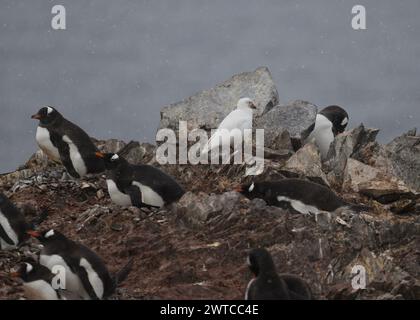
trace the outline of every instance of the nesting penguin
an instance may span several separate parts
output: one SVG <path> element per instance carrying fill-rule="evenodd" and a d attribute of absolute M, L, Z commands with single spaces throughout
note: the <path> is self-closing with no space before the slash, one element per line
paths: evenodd
<path fill-rule="evenodd" d="M 241 193 L 249 199 L 260 198 L 266 201 L 268 205 L 276 206 L 295 211 L 302 214 L 316 214 L 322 211 L 333 212 L 339 209 L 348 209 L 357 212 L 365 210 L 370 210 L 368 206 L 351 204 L 346 202 L 338 196 L 330 189 L 324 186 L 307 180 L 290 178 L 277 181 L 272 181 L 256 182 L 238 187 L 235 190 Z"/>
<path fill-rule="evenodd" d="M 116 286 L 126 278 L 131 269 L 132 261 L 129 262 L 116 276 L 112 277 L 102 259 L 95 253 L 84 245 L 75 242 L 69 239 L 61 233 L 53 229 L 42 232 L 29 231 L 29 233 L 40 241 L 43 247 L 40 253 L 39 263 L 51 270 L 58 265 L 65 268 L 65 276 L 66 290 L 75 294 L 82 299 L 89 300 L 105 299 L 111 296 L 115 292 Z"/>
<path fill-rule="evenodd" d="M 30 224 L 27 222 L 23 214 L 4 194 L 0 192 L 0 250 L 11 250 L 17 248 L 18 246 L 29 238 L 29 236 L 26 232 L 31 228 Z"/>
<path fill-rule="evenodd" d="M 305 138 L 305 143 L 314 142 L 318 147 L 320 151 L 322 159 L 325 159 L 328 153 L 329 148 L 335 137 L 337 135 L 344 132 L 349 120 L 349 117 L 346 111 L 339 106 L 333 105 L 327 107 L 322 110 L 317 114 L 315 124 L 309 129 L 310 133 L 306 140 Z"/>
<path fill-rule="evenodd" d="M 34 261 L 28 261 L 20 264 L 16 272 L 11 273 L 11 278 L 20 278 L 23 282 L 23 286 L 24 294 L 27 299 L 34 300 L 60 300 L 61 298 L 57 290 L 54 289 L 52 285 L 53 279 L 55 275 L 47 268 L 39 264 Z"/>
<path fill-rule="evenodd" d="M 181 186 L 171 177 L 155 167 L 148 165 L 132 165 L 120 155 L 111 153 L 103 154 L 97 151 L 97 156 L 104 160 L 106 171 L 107 169 L 107 183 L 108 191 L 113 202 L 121 206 L 135 206 L 140 208 L 145 207 L 161 207 L 176 201 L 181 198 L 185 192 Z"/>
<path fill-rule="evenodd" d="M 49 105 L 40 109 L 37 114 L 33 115 L 31 119 L 38 119 L 39 123 L 36 134 L 36 140 L 39 146 L 51 160 L 62 163 L 70 175 L 74 178 L 79 178 L 91 173 L 99 173 L 104 171 L 104 165 L 102 159 L 98 159 L 95 155 L 97 149 L 90 138 L 88 134 L 79 127 L 65 118 L 54 108 Z"/>
<path fill-rule="evenodd" d="M 249 254 L 247 262 L 249 268 L 254 275 L 254 278 L 249 283 L 246 289 L 245 300 L 311 300 L 312 296 L 311 289 L 305 281 L 299 277 L 294 275 L 282 274 L 278 275 L 272 258 L 269 252 L 265 249 L 253 249 Z"/>

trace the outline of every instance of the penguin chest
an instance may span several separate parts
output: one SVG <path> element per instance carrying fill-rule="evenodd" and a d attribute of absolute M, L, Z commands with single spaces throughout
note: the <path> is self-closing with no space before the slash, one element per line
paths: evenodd
<path fill-rule="evenodd" d="M 73 166 L 75 170 L 80 176 L 81 177 L 87 174 L 87 168 L 82 155 L 81 154 L 76 144 L 66 135 L 64 136 L 63 137 L 63 141 L 68 144 L 69 148 L 69 156 Z"/>
<path fill-rule="evenodd" d="M 4 214 L 0 211 L 0 227 L 4 232 L 8 239 L 3 239 L 1 236 L 0 239 L 1 249 L 6 250 L 10 250 L 16 248 L 16 247 L 19 243 L 18 235 L 16 233 L 13 229 L 9 221 Z"/>
<path fill-rule="evenodd" d="M 142 200 L 141 198 L 142 203 L 152 206 L 158 207 L 162 207 L 164 205 L 164 201 L 163 199 L 158 193 L 148 186 L 141 184 L 140 182 L 134 181 L 132 184 L 136 186 L 140 189 Z"/>
<path fill-rule="evenodd" d="M 327 119 L 324 115 L 318 114 L 316 118 L 316 122 L 315 127 L 313 131 L 310 135 L 309 139 L 315 142 L 319 149 L 323 158 L 327 156 L 330 146 L 334 139 L 333 127 L 331 121 Z"/>
<path fill-rule="evenodd" d="M 90 298 L 84 287 L 82 282 L 78 275 L 73 272 L 64 260 L 60 255 L 48 255 L 40 254 L 40 264 L 43 265 L 52 271 L 57 267 L 55 266 L 60 266 L 64 267 L 65 274 L 63 278 L 65 280 L 64 283 L 60 283 L 62 289 L 64 289 L 74 293 L 84 299 L 90 299 Z"/>
<path fill-rule="evenodd" d="M 109 179 L 107 179 L 107 183 L 108 191 L 112 201 L 116 204 L 121 206 L 126 207 L 132 206 L 132 202 L 130 196 L 126 194 L 119 190 L 116 184 L 113 180 Z"/>
<path fill-rule="evenodd" d="M 53 144 L 51 140 L 50 133 L 48 129 L 38 126 L 36 134 L 36 140 L 38 145 L 45 154 L 52 160 L 58 162 L 60 162 L 60 156 L 59 151 Z"/>
<path fill-rule="evenodd" d="M 314 206 L 305 204 L 301 201 L 283 196 L 278 196 L 277 199 L 280 202 L 288 202 L 293 209 L 302 214 L 317 214 L 319 213 L 319 209 Z"/>
<path fill-rule="evenodd" d="M 99 299 L 103 299 L 104 289 L 104 284 L 103 282 L 97 273 L 93 268 L 91 264 L 84 258 L 83 257 L 80 261 L 80 266 L 84 268 L 86 270 L 90 284 L 94 291 L 96 295 Z"/>
<path fill-rule="evenodd" d="M 35 280 L 37 281 L 28 282 L 24 283 L 23 288 L 25 297 L 30 300 L 59 300 L 59 299 L 56 292 L 49 283 L 48 283 L 44 280 Z"/>

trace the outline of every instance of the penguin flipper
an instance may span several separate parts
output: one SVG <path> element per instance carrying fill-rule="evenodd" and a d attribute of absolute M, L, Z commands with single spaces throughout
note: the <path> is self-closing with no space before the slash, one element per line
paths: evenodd
<path fill-rule="evenodd" d="M 61 161 L 64 166 L 70 175 L 74 178 L 80 178 L 80 176 L 76 171 L 71 160 L 70 155 L 70 149 L 68 144 L 61 140 L 60 144 L 58 148 L 60 156 Z"/>
<path fill-rule="evenodd" d="M 84 288 L 92 300 L 99 300 L 99 298 L 96 294 L 91 283 L 90 282 L 87 272 L 84 267 L 78 266 L 74 268 L 75 273 L 78 275 L 82 283 Z"/>
<path fill-rule="evenodd" d="M 1 225 L 0 226 L 0 238 L 1 238 L 8 244 L 14 246 L 15 244 L 11 238 L 10 240 L 10 238 Z"/>
<path fill-rule="evenodd" d="M 131 201 L 133 206 L 140 208 L 144 206 L 144 205 L 141 200 L 142 198 L 142 194 L 140 188 L 136 187 L 138 186 L 130 185 L 132 186 L 129 186 L 124 189 L 124 193 L 125 193 L 130 196 Z"/>

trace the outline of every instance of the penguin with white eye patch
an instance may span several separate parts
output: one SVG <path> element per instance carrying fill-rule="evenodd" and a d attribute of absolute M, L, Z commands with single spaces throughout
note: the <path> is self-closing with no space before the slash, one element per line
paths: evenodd
<path fill-rule="evenodd" d="M 326 107 L 317 114 L 315 123 L 308 129 L 309 135 L 304 143 L 313 142 L 318 146 L 322 158 L 325 159 L 328 153 L 331 144 L 336 136 L 344 131 L 348 123 L 349 119 L 348 113 L 342 108 L 335 105 Z"/>
<path fill-rule="evenodd" d="M 254 278 L 249 283 L 246 289 L 245 300 L 312 300 L 312 293 L 310 288 L 304 280 L 297 276 L 286 274 L 277 274 L 273 260 L 269 252 L 265 249 L 261 248 L 262 249 L 253 249 L 249 254 L 247 262 L 249 268 L 254 275 Z"/>
<path fill-rule="evenodd" d="M 102 259 L 95 253 L 84 245 L 72 241 L 56 230 L 51 229 L 43 232 L 30 231 L 29 234 L 39 240 L 44 247 L 41 251 L 39 260 L 40 264 L 51 270 L 58 265 L 64 267 L 65 271 L 65 276 L 66 290 L 75 294 L 82 299 L 89 300 L 105 299 L 111 296 L 115 292 L 116 286 L 126 278 L 131 269 L 132 260 L 119 272 L 113 278 L 110 274 Z"/>
<path fill-rule="evenodd" d="M 39 120 L 39 125 L 36 134 L 36 140 L 39 146 L 51 160 L 62 163 L 70 175 L 74 178 L 79 178 L 92 173 L 99 173 L 104 171 L 104 165 L 102 159 L 98 159 L 95 155 L 97 149 L 88 134 L 79 127 L 66 119 L 54 108 L 49 105 L 40 109 L 37 114 L 33 115 L 31 118 Z"/>
<path fill-rule="evenodd" d="M 185 192 L 181 186 L 171 177 L 162 171 L 150 165 L 133 165 L 117 154 L 108 153 L 104 154 L 98 152 L 97 156 L 104 159 L 105 166 L 107 171 L 107 183 L 108 191 L 113 202 L 121 206 L 135 206 L 140 208 L 145 207 L 161 207 L 176 201 L 181 198 Z"/>
<path fill-rule="evenodd" d="M 303 214 L 317 214 L 322 211 L 333 212 L 340 208 L 352 210 L 357 213 L 366 210 L 370 210 L 368 206 L 352 204 L 346 202 L 334 193 L 331 189 L 313 182 L 301 179 L 284 179 L 277 181 L 255 182 L 250 184 L 237 187 L 235 191 L 239 192 L 250 199 L 259 198 L 264 200 L 269 205 L 276 206 Z"/>
<path fill-rule="evenodd" d="M 61 298 L 58 292 L 52 287 L 52 283 L 54 276 L 49 269 L 42 265 L 38 264 L 34 261 L 29 261 L 20 264 L 16 272 L 12 272 L 11 275 L 12 278 L 20 278 L 23 282 L 24 295 L 27 299 L 34 300 L 60 300 Z"/>
<path fill-rule="evenodd" d="M 10 250 L 15 249 L 22 243 L 28 239 L 29 237 L 26 232 L 27 230 L 31 229 L 30 224 L 26 220 L 23 214 L 4 194 L 0 192 L 0 250 Z"/>

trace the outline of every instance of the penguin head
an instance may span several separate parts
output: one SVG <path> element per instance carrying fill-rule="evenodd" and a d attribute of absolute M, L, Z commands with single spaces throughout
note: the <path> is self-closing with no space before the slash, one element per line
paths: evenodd
<path fill-rule="evenodd" d="M 242 194 L 248 198 L 250 199 L 259 198 L 262 196 L 262 192 L 260 184 L 253 182 L 252 183 L 239 186 L 234 189 L 234 191 L 236 191 Z"/>
<path fill-rule="evenodd" d="M 101 158 L 103 159 L 105 166 L 106 170 L 113 170 L 117 169 L 122 165 L 126 164 L 126 160 L 122 157 L 115 153 L 106 153 L 96 152 L 96 157 Z"/>
<path fill-rule="evenodd" d="M 56 120 L 62 117 L 62 115 L 54 108 L 50 106 L 45 106 L 40 109 L 37 114 L 32 115 L 31 118 L 34 119 L 39 120 L 41 124 L 45 125 L 49 125 L 53 124 Z"/>
<path fill-rule="evenodd" d="M 62 241 L 67 239 L 64 235 L 54 229 L 50 229 L 48 230 L 42 231 L 40 232 L 31 230 L 26 232 L 29 234 L 29 235 L 37 239 L 44 245 L 51 243 L 58 242 Z"/>
<path fill-rule="evenodd" d="M 320 114 L 324 115 L 327 119 L 331 121 L 333 125 L 333 129 L 334 135 L 337 135 L 345 131 L 346 128 L 348 123 L 349 119 L 348 113 L 342 108 L 336 105 L 332 105 L 325 108 L 319 112 Z"/>
<path fill-rule="evenodd" d="M 42 279 L 47 280 L 51 279 L 53 275 L 47 267 L 43 266 L 38 263 L 33 259 L 26 259 L 25 261 L 19 264 L 16 271 L 11 273 L 10 276 L 13 278 L 19 278 L 25 282 L 29 282 L 38 280 Z"/>
<path fill-rule="evenodd" d="M 275 267 L 274 263 L 270 254 L 266 249 L 262 248 L 257 248 L 259 249 L 254 249 L 250 251 L 247 262 L 250 270 L 254 275 L 257 278 L 260 274 L 271 274 L 276 273 Z"/>
<path fill-rule="evenodd" d="M 237 107 L 239 109 L 257 109 L 255 104 L 251 99 L 246 97 L 247 98 L 242 98 L 238 100 Z"/>

